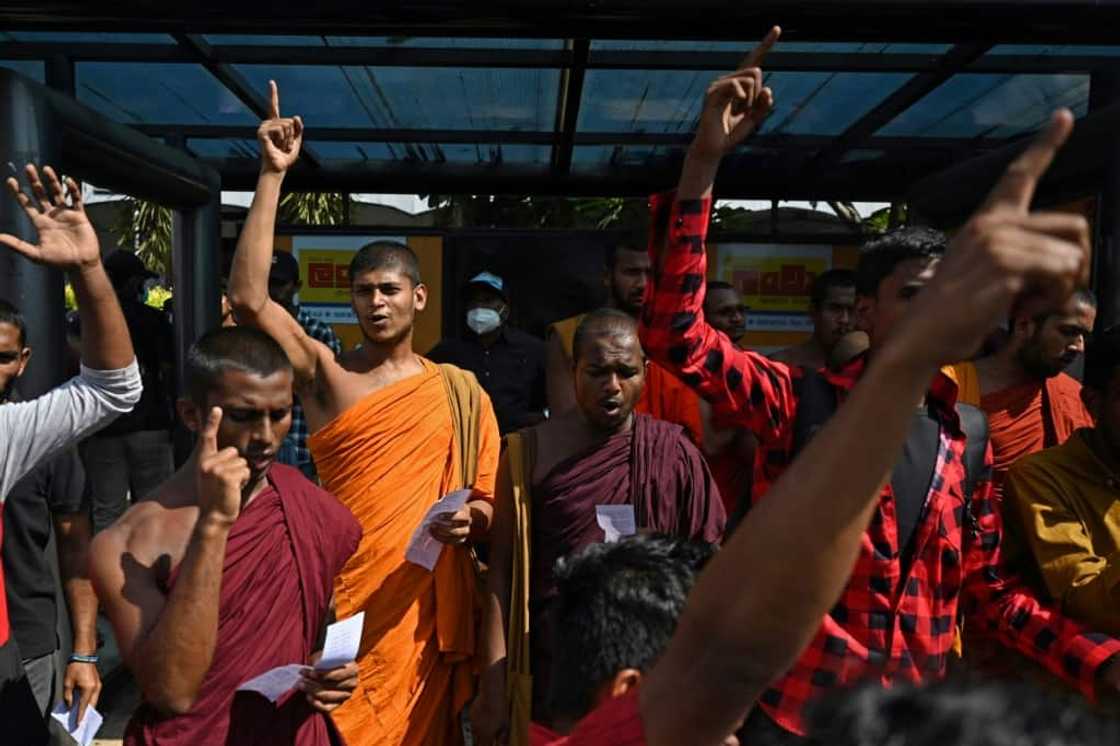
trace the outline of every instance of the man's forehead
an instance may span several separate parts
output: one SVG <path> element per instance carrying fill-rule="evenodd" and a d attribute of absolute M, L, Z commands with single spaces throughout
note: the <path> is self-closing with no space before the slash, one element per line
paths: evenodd
<path fill-rule="evenodd" d="M 640 342 L 637 335 L 632 330 L 616 329 L 605 329 L 594 332 L 583 341 L 583 358 L 589 362 L 599 362 L 611 360 L 631 355 L 641 355 L 641 349 Z"/>
<path fill-rule="evenodd" d="M 20 331 L 14 324 L 5 321 L 0 323 L 0 344 L 18 346 Z"/>
<path fill-rule="evenodd" d="M 916 257 L 899 263 L 890 276 L 899 281 L 900 285 L 926 284 L 933 278 L 940 262 L 940 257 Z"/>
<path fill-rule="evenodd" d="M 396 284 L 410 283 L 411 281 L 401 265 L 393 263 L 361 272 L 351 278 L 352 284 L 366 286 L 373 285 Z"/>
<path fill-rule="evenodd" d="M 217 376 L 210 391 L 210 399 L 217 403 L 218 399 L 230 402 L 241 402 L 248 405 L 255 401 L 274 397 L 277 393 L 290 391 L 294 373 L 288 369 L 278 370 L 266 376 L 238 369 L 226 369 Z"/>
<path fill-rule="evenodd" d="M 651 263 L 649 255 L 645 250 L 640 250 L 620 249 L 616 255 L 616 262 L 617 266 L 630 268 L 635 267 L 649 267 Z"/>
<path fill-rule="evenodd" d="M 742 300 L 738 292 L 730 288 L 718 288 L 709 292 L 707 296 L 707 301 L 716 306 L 722 306 L 732 304 L 738 305 Z"/>
<path fill-rule="evenodd" d="M 856 292 L 854 286 L 832 286 L 828 288 L 825 297 L 825 302 L 852 305 L 855 303 Z"/>

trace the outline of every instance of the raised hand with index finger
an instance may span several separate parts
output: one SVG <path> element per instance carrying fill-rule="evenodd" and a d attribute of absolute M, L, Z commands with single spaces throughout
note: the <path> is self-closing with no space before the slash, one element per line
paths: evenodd
<path fill-rule="evenodd" d="M 780 27 L 774 26 L 758 46 L 745 57 L 738 70 L 715 80 L 707 90 L 701 115 L 692 146 L 693 155 L 711 160 L 718 160 L 733 150 L 757 129 L 773 109 L 774 99 L 772 90 L 764 85 L 761 67 L 766 55 L 782 34 Z"/>
<path fill-rule="evenodd" d="M 1067 109 L 1056 111 L 1048 126 L 1003 173 L 983 205 L 955 235 L 933 281 L 914 300 L 903 329 L 941 365 L 969 358 L 978 349 L 987 333 L 1004 321 L 1016 300 L 1042 307 L 1063 302 L 1077 286 L 1086 282 L 1089 247 L 1089 226 L 1083 216 L 1063 213 L 1028 211 L 1037 185 L 1073 129 L 1073 116 Z"/>
<path fill-rule="evenodd" d="M 261 152 L 262 169 L 278 173 L 285 173 L 298 159 L 302 143 L 303 127 L 301 117 L 281 117 L 278 87 L 274 80 L 270 82 L 269 118 L 263 121 L 256 132 Z"/>
<path fill-rule="evenodd" d="M 235 448 L 218 449 L 217 438 L 223 414 L 221 407 L 212 407 L 209 412 L 199 435 L 195 450 L 196 481 L 200 511 L 200 520 L 210 519 L 227 528 L 235 522 L 241 510 L 243 489 L 248 483 L 251 475 L 248 463 Z"/>

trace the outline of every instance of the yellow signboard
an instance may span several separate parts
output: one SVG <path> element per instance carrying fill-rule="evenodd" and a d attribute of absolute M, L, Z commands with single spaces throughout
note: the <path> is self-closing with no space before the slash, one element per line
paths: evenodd
<path fill-rule="evenodd" d="M 753 244 L 719 244 L 718 249 L 719 262 L 716 278 L 730 283 L 736 287 L 743 297 L 743 302 L 754 312 L 769 312 L 791 314 L 803 314 L 808 312 L 811 287 L 815 277 L 832 267 L 832 246 Z"/>
<path fill-rule="evenodd" d="M 347 271 L 350 262 L 354 255 L 354 251 L 333 249 L 325 250 L 302 249 L 297 253 L 300 267 L 300 277 L 304 279 L 299 295 L 301 304 L 350 304 L 350 288 Z"/>

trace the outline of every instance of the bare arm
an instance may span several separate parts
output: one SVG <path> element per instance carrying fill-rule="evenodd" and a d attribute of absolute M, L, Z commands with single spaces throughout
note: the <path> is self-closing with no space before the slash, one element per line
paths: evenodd
<path fill-rule="evenodd" d="M 273 251 L 275 222 L 282 183 L 286 172 L 297 160 L 302 139 L 302 123 L 299 118 L 281 119 L 278 112 L 278 92 L 272 82 L 273 116 L 261 124 L 258 133 L 258 143 L 261 151 L 262 165 L 253 201 L 235 251 L 227 294 L 238 323 L 256 327 L 267 333 L 280 344 L 293 364 L 298 386 L 306 386 L 315 379 L 321 364 L 326 361 L 333 363 L 336 355 L 329 347 L 309 336 L 287 310 L 270 299 L 268 292 L 268 282 Z"/>
<path fill-rule="evenodd" d="M 91 520 L 86 512 L 55 515 L 54 520 L 61 579 L 67 602 L 73 635 L 72 653 L 83 655 L 97 655 L 96 625 L 98 603 L 89 576 L 87 560 L 92 536 Z M 64 699 L 70 705 L 75 687 L 80 691 L 80 717 L 87 706 L 96 706 L 101 688 L 100 678 L 96 665 L 91 663 L 69 662 L 66 668 L 63 684 Z"/>
<path fill-rule="evenodd" d="M 564 349 L 563 342 L 558 333 L 552 333 L 546 343 L 546 377 L 547 399 L 551 417 L 555 418 L 559 415 L 574 409 L 576 405 L 574 390 L 574 384 L 571 367 L 571 362 Z"/>
<path fill-rule="evenodd" d="M 248 466 L 233 447 L 217 451 L 216 436 L 222 413 L 217 407 L 211 412 L 193 457 L 196 466 L 200 513 L 193 529 L 171 593 L 165 596 L 158 586 L 157 570 L 158 552 L 142 545 L 143 539 L 122 526 L 105 531 L 95 539 L 92 552 L 95 588 L 110 617 L 122 654 L 149 704 L 169 714 L 184 714 L 192 709 L 204 678 L 211 664 L 216 643 L 220 591 L 227 539 L 241 507 L 241 491 L 249 478 Z M 135 558 L 152 556 L 151 564 L 143 565 Z"/>
<path fill-rule="evenodd" d="M 938 365 L 970 354 L 1023 291 L 1042 294 L 1049 303 L 1066 297 L 1087 272 L 1088 225 L 1081 217 L 1028 212 L 1035 185 L 1072 129 L 1072 116 L 1065 110 L 1004 175 L 981 210 L 958 232 L 934 280 L 921 292 L 843 405 L 772 488 L 770 497 L 755 507 L 697 583 L 670 647 L 641 689 L 639 706 L 648 742 L 654 746 L 679 743 L 713 744 L 733 732 L 767 684 L 791 664 L 815 632 L 822 617 L 842 591 L 882 484 L 896 457 L 913 410 Z"/>

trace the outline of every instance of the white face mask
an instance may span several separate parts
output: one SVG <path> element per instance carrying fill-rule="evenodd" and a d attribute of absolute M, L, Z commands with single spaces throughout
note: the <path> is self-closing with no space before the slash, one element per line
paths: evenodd
<path fill-rule="evenodd" d="M 488 308 L 471 308 L 466 315 L 466 321 L 467 325 L 472 331 L 478 335 L 483 335 L 495 331 L 500 327 L 502 322 L 500 313 L 494 309 Z"/>

